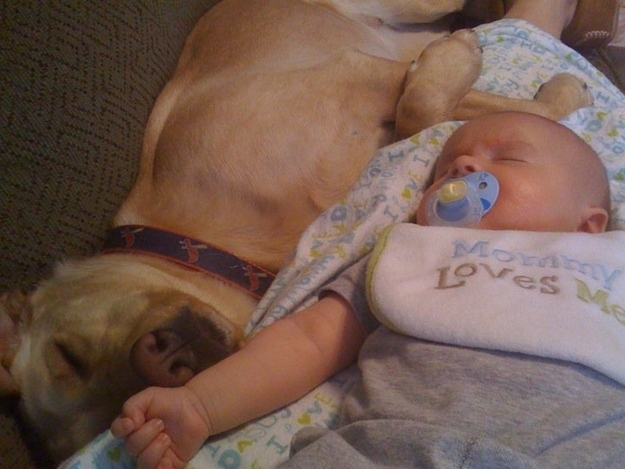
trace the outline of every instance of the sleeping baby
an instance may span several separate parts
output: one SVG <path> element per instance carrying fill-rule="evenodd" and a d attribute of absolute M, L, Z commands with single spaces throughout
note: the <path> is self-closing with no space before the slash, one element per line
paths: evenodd
<path fill-rule="evenodd" d="M 368 336 L 358 357 L 362 378 L 345 400 L 340 427 L 335 431 L 307 428 L 297 433 L 292 443 L 292 458 L 286 467 L 461 467 L 465 468 L 600 467 L 624 457 L 621 444 L 625 429 L 625 371 L 622 365 L 625 348 L 625 309 L 622 281 L 622 241 L 606 232 L 597 245 L 594 234 L 606 231 L 610 209 L 610 196 L 605 171 L 597 155 L 582 139 L 562 125 L 528 114 L 503 113 L 484 116 L 464 124 L 446 141 L 435 170 L 434 182 L 425 193 L 417 211 L 417 224 L 394 224 L 383 233 L 372 254 L 324 288 L 324 299 L 338 295 L 349 303 L 365 327 L 372 327 L 371 315 L 383 324 Z"/>

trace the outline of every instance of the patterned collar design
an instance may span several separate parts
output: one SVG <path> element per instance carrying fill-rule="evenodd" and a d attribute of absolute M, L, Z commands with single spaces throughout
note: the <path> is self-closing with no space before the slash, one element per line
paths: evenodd
<path fill-rule="evenodd" d="M 123 252 L 141 254 L 157 257 L 174 262 L 187 268 L 206 273 L 247 292 L 259 300 L 264 295 L 275 278 L 275 274 L 260 267 L 243 260 L 232 254 L 202 241 L 159 229 L 140 225 L 124 225 L 112 229 L 102 249 L 102 254 Z"/>

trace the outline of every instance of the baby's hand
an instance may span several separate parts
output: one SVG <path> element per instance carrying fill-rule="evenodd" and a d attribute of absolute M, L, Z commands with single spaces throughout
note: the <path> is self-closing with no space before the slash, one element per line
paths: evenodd
<path fill-rule="evenodd" d="M 137 457 L 137 467 L 141 469 L 146 468 L 182 468 L 197 452 L 203 443 L 210 435 L 210 422 L 200 399 L 188 388 L 183 386 L 176 388 L 149 388 L 133 396 L 124 404 L 121 415 L 113 421 L 110 428 L 113 435 L 124 440 L 124 444 L 129 453 Z"/>

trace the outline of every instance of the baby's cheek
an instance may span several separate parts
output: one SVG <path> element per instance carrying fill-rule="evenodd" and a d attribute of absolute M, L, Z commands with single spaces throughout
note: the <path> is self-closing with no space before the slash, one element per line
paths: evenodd
<path fill-rule="evenodd" d="M 427 202 L 429 197 L 438 190 L 438 187 L 442 184 L 438 181 L 437 181 L 429 187 L 425 192 L 417 208 L 414 220 L 409 220 L 421 226 L 428 226 L 427 221 Z"/>
<path fill-rule="evenodd" d="M 508 213 L 500 206 L 495 205 L 479 222 L 476 227 L 477 229 L 496 230 L 501 230 L 516 229 L 517 216 L 510 217 Z"/>

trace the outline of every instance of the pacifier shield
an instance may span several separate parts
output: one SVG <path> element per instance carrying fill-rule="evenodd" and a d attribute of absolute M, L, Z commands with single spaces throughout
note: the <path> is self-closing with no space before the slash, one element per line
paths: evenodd
<path fill-rule="evenodd" d="M 476 192 L 482 204 L 483 210 L 482 216 L 489 212 L 497 199 L 499 194 L 499 184 L 497 179 L 490 173 L 483 171 L 477 171 L 460 179 L 464 181 Z"/>
<path fill-rule="evenodd" d="M 475 226 L 481 219 L 493 206 L 499 194 L 499 182 L 492 174 L 480 170 L 463 177 L 446 181 L 436 192 L 432 194 L 427 202 L 427 224 L 433 226 L 455 226 L 466 227 Z"/>

